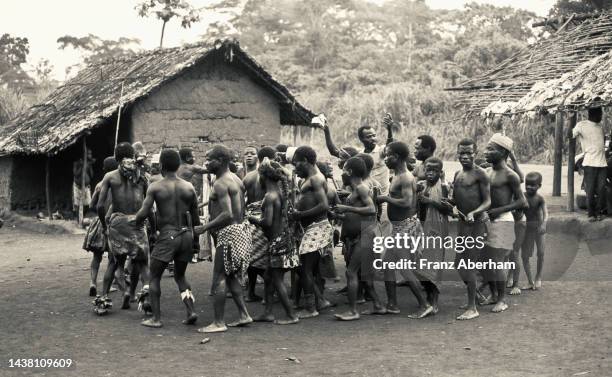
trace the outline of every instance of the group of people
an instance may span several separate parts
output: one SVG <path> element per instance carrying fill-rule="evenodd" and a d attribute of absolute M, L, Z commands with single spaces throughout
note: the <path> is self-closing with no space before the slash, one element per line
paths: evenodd
<path fill-rule="evenodd" d="M 97 296 L 93 303 L 97 314 L 106 314 L 113 304 L 108 295 L 114 279 L 123 293 L 122 308 L 128 308 L 135 298 L 150 315 L 141 325 L 161 328 L 160 280 L 171 261 L 174 265 L 174 278 L 186 310 L 185 324 L 196 324 L 195 298 L 185 273 L 201 237 L 212 237 L 215 248 L 211 289 L 213 297 L 214 321 L 197 331 L 205 333 L 221 332 L 256 321 L 288 325 L 316 316 L 334 304 L 325 297 L 325 279 L 338 279 L 332 251 L 341 245 L 346 268 L 346 288 L 348 307 L 334 316 L 341 321 L 357 320 L 364 314 L 400 314 L 397 285 L 407 285 L 420 307 L 408 317 L 421 318 L 437 313 L 443 271 L 435 265 L 444 262 L 452 248 L 443 241 L 449 237 L 449 218 L 457 218 L 457 237 L 484 240 L 456 247 L 454 265 L 467 289 L 467 305 L 459 321 L 479 317 L 477 304 L 491 304 L 493 313 L 507 310 L 506 287 L 511 288 L 510 294 L 520 294 L 518 262 L 512 272 L 502 268 L 477 268 L 479 262 L 492 267 L 522 258 L 530 290 L 541 288 L 547 213 L 543 197 L 538 193 L 543 177 L 536 171 L 523 176 L 514 157 L 512 139 L 500 134 L 493 135 L 485 149 L 481 168 L 476 158 L 478 150 L 475 140 L 463 139 L 457 144 L 457 156 L 462 168 L 452 177 L 446 177 L 442 160 L 434 156 L 437 144 L 429 134 L 417 137 L 412 154 L 408 144 L 393 138 L 394 122 L 388 114 L 382 119 L 388 138 L 382 145 L 373 126 L 361 126 L 357 133 L 364 150 L 335 146 L 325 116 L 313 118 L 313 126 L 323 130 L 327 148 L 342 170 L 341 185 L 335 182 L 331 165 L 320 161 L 311 146 L 248 146 L 242 151 L 243 169 L 236 168 L 234 151 L 220 144 L 207 151 L 205 166 L 195 166 L 191 150 L 167 148 L 154 158 L 153 172 L 147 173 L 143 160 L 129 143 L 118 143 L 114 156 L 104 160 L 105 175 L 94 191 L 92 203 L 99 217 L 90 227 L 83 248 L 93 251 L 91 294 Z M 254 293 L 258 275 L 264 279 L 264 310 L 259 316 L 251 316 L 245 302 L 261 299 Z M 109 251 L 109 262 L 100 296 L 95 283 L 103 251 Z M 200 200 L 192 177 L 214 176 L 205 198 Z M 231 295 L 238 309 L 238 319 L 226 324 L 224 312 L 226 296 Z M 441 239 L 432 246 L 413 242 L 425 236 Z M 529 261 L 537 247 L 537 273 L 533 278 Z M 374 244 L 381 239 L 399 241 L 386 244 L 382 252 L 375 251 Z M 374 281 L 384 281 L 386 301 L 377 291 Z M 281 302 L 285 316 L 275 318 L 274 303 Z M 372 309 L 359 312 L 357 305 L 369 299 Z M 124 264 L 130 261 L 129 285 L 125 281 Z M 203 201 L 207 206 L 208 218 L 199 217 Z M 407 247 L 398 240 L 411 238 L 415 247 Z M 144 286 L 136 295 L 139 278 Z M 285 272 L 292 274 L 287 285 Z"/>

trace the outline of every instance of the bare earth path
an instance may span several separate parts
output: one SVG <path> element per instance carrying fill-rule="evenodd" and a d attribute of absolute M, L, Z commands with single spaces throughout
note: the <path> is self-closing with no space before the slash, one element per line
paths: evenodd
<path fill-rule="evenodd" d="M 365 376 L 610 376 L 612 372 L 612 322 L 610 318 L 612 279 L 612 247 L 593 253 L 581 244 L 569 268 L 560 281 L 546 282 L 540 292 L 524 292 L 522 296 L 511 299 L 509 312 L 493 314 L 483 307 L 480 319 L 465 323 L 454 320 L 464 299 L 462 284 L 452 281 L 446 283 L 442 292 L 440 313 L 434 317 L 418 321 L 405 318 L 408 312 L 416 308 L 407 288 L 400 288 L 402 314 L 397 316 L 367 317 L 353 323 L 340 323 L 333 320 L 330 311 L 294 326 L 255 324 L 243 329 L 232 329 L 224 334 L 210 336 L 211 342 L 199 345 L 204 336 L 181 324 L 184 312 L 173 278 L 165 277 L 162 282 L 162 304 L 164 328 L 157 330 L 140 327 L 141 314 L 133 308 L 127 311 L 116 308 L 107 317 L 97 317 L 92 312 L 91 299 L 87 296 L 89 255 L 80 249 L 82 236 L 36 234 L 9 227 L 0 230 L 0 375 L 151 376 L 280 376 L 284 375 Z M 200 315 L 199 325 L 208 324 L 212 317 L 211 299 L 207 295 L 210 285 L 210 262 L 189 266 L 188 273 L 196 295 L 196 305 Z M 72 358 L 77 366 L 67 370 L 8 370 L 8 358 L 35 358 L 39 357 Z M 548 261 L 552 269 L 556 259 L 568 257 L 554 252 L 565 240 L 550 240 Z M 344 310 L 345 297 L 328 290 L 327 295 L 341 305 L 335 310 Z M 236 318 L 235 306 L 227 300 L 227 320 Z M 260 313 L 261 304 L 249 304 L 250 313 Z M 339 255 L 335 261 L 340 268 L 342 262 Z M 341 287 L 339 283 L 331 285 L 332 290 Z M 120 297 L 115 293 L 116 306 Z"/>

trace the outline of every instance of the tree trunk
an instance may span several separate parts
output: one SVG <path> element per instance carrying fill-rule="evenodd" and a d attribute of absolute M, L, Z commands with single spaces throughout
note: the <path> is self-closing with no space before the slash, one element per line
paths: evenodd
<path fill-rule="evenodd" d="M 556 112 L 555 136 L 554 147 L 554 168 L 553 185 L 553 189 L 552 196 L 561 196 L 561 178 L 562 168 L 563 146 L 563 112 Z"/>
<path fill-rule="evenodd" d="M 574 165 L 576 146 L 576 139 L 572 137 L 569 139 L 568 156 L 568 178 L 567 187 L 568 191 L 567 198 L 567 210 L 573 213 L 575 204 L 574 193 L 574 171 L 575 163 Z M 576 124 L 576 119 L 577 115 L 574 111 L 570 117 L 568 124 L 569 128 L 569 132 L 573 132 L 572 131 Z"/>
<path fill-rule="evenodd" d="M 160 42 L 160 46 L 158 47 L 162 48 L 163 44 L 164 33 L 165 31 L 165 26 L 167 22 L 167 21 L 164 20 L 163 23 L 161 33 Z"/>

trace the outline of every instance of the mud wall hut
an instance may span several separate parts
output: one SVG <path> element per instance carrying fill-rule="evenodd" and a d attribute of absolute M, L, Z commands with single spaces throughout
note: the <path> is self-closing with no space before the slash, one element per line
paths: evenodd
<path fill-rule="evenodd" d="M 281 134 L 281 126 L 308 126 L 313 114 L 299 103 L 290 92 L 259 65 L 240 47 L 237 41 L 218 41 L 213 45 L 199 44 L 170 49 L 160 49 L 139 54 L 132 57 L 88 66 L 75 77 L 51 93 L 44 102 L 36 105 L 10 122 L 0 135 L 0 209 L 44 209 L 47 202 L 51 208 L 69 208 L 71 200 L 72 163 L 83 155 L 83 142 L 94 154 L 95 181 L 101 180 L 101 165 L 104 158 L 112 154 L 116 141 L 142 142 L 150 153 L 155 153 L 165 146 L 188 146 L 194 149 L 196 160 L 201 163 L 205 153 L 213 144 L 222 143 L 232 148 L 240 149 L 249 144 L 261 145 L 279 143 Z"/>

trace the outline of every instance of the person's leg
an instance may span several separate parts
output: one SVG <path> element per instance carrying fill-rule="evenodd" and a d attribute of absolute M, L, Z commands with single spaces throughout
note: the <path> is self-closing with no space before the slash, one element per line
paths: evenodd
<path fill-rule="evenodd" d="M 151 303 L 152 317 L 140 323 L 144 326 L 157 328 L 162 326 L 160 319 L 161 315 L 160 302 L 161 290 L 160 285 L 160 281 L 164 271 L 167 267 L 167 263 L 153 258 L 151 261 L 150 272 L 151 270 L 151 277 L 149 291 Z"/>
<path fill-rule="evenodd" d="M 214 283 L 215 276 L 217 276 L 217 283 L 211 288 L 213 296 L 214 320 L 210 325 L 200 328 L 197 332 L 204 333 L 211 333 L 228 331 L 224 319 L 224 312 L 226 296 L 226 279 L 223 260 L 224 260 L 224 254 L 225 250 L 221 247 L 217 247 L 214 257 L 213 268 L 213 285 Z"/>
<path fill-rule="evenodd" d="M 273 301 L 272 297 L 274 292 L 274 284 L 272 280 L 272 275 L 271 268 L 268 268 L 264 274 L 264 282 L 265 304 L 265 309 L 263 314 L 255 317 L 252 319 L 257 322 L 273 322 L 275 318 L 273 312 Z"/>
<path fill-rule="evenodd" d="M 246 302 L 260 302 L 263 298 L 255 294 L 255 290 L 257 281 L 257 277 L 260 271 L 254 267 L 249 267 L 247 270 L 248 281 Z"/>
<path fill-rule="evenodd" d="M 507 270 L 500 268 L 493 268 L 491 271 L 491 277 L 494 283 L 493 286 L 495 286 L 497 294 L 497 298 L 496 303 L 492 309 L 492 312 L 497 313 L 507 310 L 508 306 L 505 299 L 505 286 L 506 282 Z M 505 258 L 512 250 L 498 249 L 491 249 L 492 261 L 498 263 L 504 262 Z"/>
<path fill-rule="evenodd" d="M 591 219 L 597 216 L 596 209 L 596 204 L 595 200 L 596 188 L 597 172 L 595 167 L 585 166 L 584 169 L 584 178 L 583 178 L 587 200 L 588 217 Z"/>
<path fill-rule="evenodd" d="M 372 310 L 367 310 L 362 312 L 361 314 L 385 314 L 388 312 L 385 308 L 381 303 L 380 299 L 375 289 L 373 281 L 371 279 L 362 282 L 365 292 L 372 301 Z"/>
<path fill-rule="evenodd" d="M 124 293 L 122 309 L 130 309 L 130 298 L 136 298 L 136 291 L 141 273 L 141 263 L 138 261 L 130 259 L 131 270 L 129 270 L 130 282 L 128 291 Z"/>
<path fill-rule="evenodd" d="M 468 263 L 472 260 L 471 256 L 475 256 L 475 254 L 470 255 L 466 249 L 462 254 L 458 254 L 456 259 L 457 269 L 460 276 L 466 285 L 467 291 L 467 302 L 466 311 L 456 318 L 459 320 L 467 320 L 477 318 L 479 315 L 476 305 L 477 275 L 476 270 L 467 266 L 460 266 L 461 261 Z"/>
<path fill-rule="evenodd" d="M 599 168 L 596 168 L 597 174 L 596 172 L 595 187 L 595 192 L 597 196 L 596 201 L 596 215 L 600 220 L 603 219 L 602 215 L 602 211 L 607 207 L 606 200 L 606 189 L 607 169 L 603 167 Z"/>
<path fill-rule="evenodd" d="M 181 323 L 189 325 L 194 324 L 197 320 L 198 316 L 195 312 L 194 303 L 194 299 L 193 295 L 191 291 L 191 287 L 189 283 L 186 278 L 186 269 L 189 264 L 189 262 L 177 260 L 175 258 L 175 270 L 174 279 L 177 285 L 178 289 L 181 294 L 181 298 L 186 308 L 186 319 Z"/>
<path fill-rule="evenodd" d="M 290 301 L 287 292 L 283 279 L 284 271 L 281 269 L 272 268 L 270 272 L 273 285 L 273 287 L 276 291 L 280 301 L 286 313 L 287 319 L 277 320 L 276 319 L 275 323 L 280 325 L 293 324 L 298 322 L 299 320 L 298 316 L 294 312 Z"/>
<path fill-rule="evenodd" d="M 99 268 L 103 257 L 103 252 L 92 252 L 91 271 L 91 275 L 90 288 L 89 295 L 93 297 L 97 296 L 97 277 L 99 272 Z"/>
<path fill-rule="evenodd" d="M 300 280 L 302 283 L 302 288 L 304 292 L 304 300 L 305 302 L 304 309 L 297 314 L 301 318 L 308 318 L 318 316 L 318 311 L 316 310 L 314 286 L 315 285 L 314 276 L 315 269 L 319 267 L 318 266 L 320 255 L 318 252 L 312 252 L 301 255 L 302 262 Z"/>
<path fill-rule="evenodd" d="M 234 274 L 226 275 L 226 281 L 229 288 L 232 294 L 232 297 L 237 307 L 239 316 L 238 320 L 227 324 L 228 327 L 244 326 L 254 321 L 250 316 L 248 312 L 244 298 L 242 287 L 239 282 L 238 277 Z"/>
<path fill-rule="evenodd" d="M 525 238 L 526 226 L 526 221 L 516 221 L 514 225 L 515 239 L 509 261 L 513 263 L 514 268 L 509 271 L 508 276 L 508 281 L 506 287 L 511 288 L 510 295 L 520 295 L 521 291 L 519 287 L 520 271 L 520 266 L 519 259 L 521 247 Z"/>
<path fill-rule="evenodd" d="M 535 240 L 537 251 L 537 268 L 535 280 L 535 288 L 537 289 L 541 288 L 542 284 L 542 275 L 545 253 L 545 234 L 537 234 Z"/>
<path fill-rule="evenodd" d="M 358 258 L 354 254 L 346 270 L 347 288 L 347 295 L 349 307 L 347 311 L 339 314 L 335 314 L 336 319 L 347 321 L 352 320 L 356 320 L 360 318 L 360 316 L 357 310 L 357 298 L 359 286 L 358 277 L 358 271 L 360 267 L 360 263 L 355 263 Z"/>
<path fill-rule="evenodd" d="M 385 281 L 385 289 L 387 297 L 387 302 L 386 309 L 388 313 L 393 314 L 399 314 L 400 312 L 397 301 L 397 291 L 395 277 L 388 276 L 388 278 L 386 274 Z"/>
<path fill-rule="evenodd" d="M 125 288 L 125 280 L 123 268 L 126 258 L 125 254 L 120 256 L 114 256 L 113 258 L 109 258 L 109 264 L 107 269 L 105 273 L 103 285 L 103 297 L 108 295 L 113 278 L 116 278 L 119 286 Z M 115 271 L 118 271 L 117 275 L 115 275 Z"/>
<path fill-rule="evenodd" d="M 527 233 L 524 240 L 522 250 L 522 254 L 521 256 L 524 270 L 528 280 L 528 286 L 522 288 L 524 289 L 535 289 L 534 281 L 533 281 L 531 269 L 530 264 L 530 259 L 533 254 L 533 249 L 535 241 L 535 231 L 530 228 Z"/>
<path fill-rule="evenodd" d="M 429 281 L 423 281 L 422 284 L 424 288 L 427 295 L 427 302 L 432 306 L 433 310 L 433 314 L 437 314 L 438 310 L 438 303 L 439 291 L 437 287 L 433 282 Z"/>
<path fill-rule="evenodd" d="M 420 283 L 414 274 L 411 270 L 403 270 L 403 274 L 406 284 L 410 289 L 417 301 L 420 309 L 416 312 L 408 315 L 409 318 L 419 319 L 425 317 L 433 312 L 433 308 L 427 301 L 423 296 L 422 292 L 420 288 Z"/>

